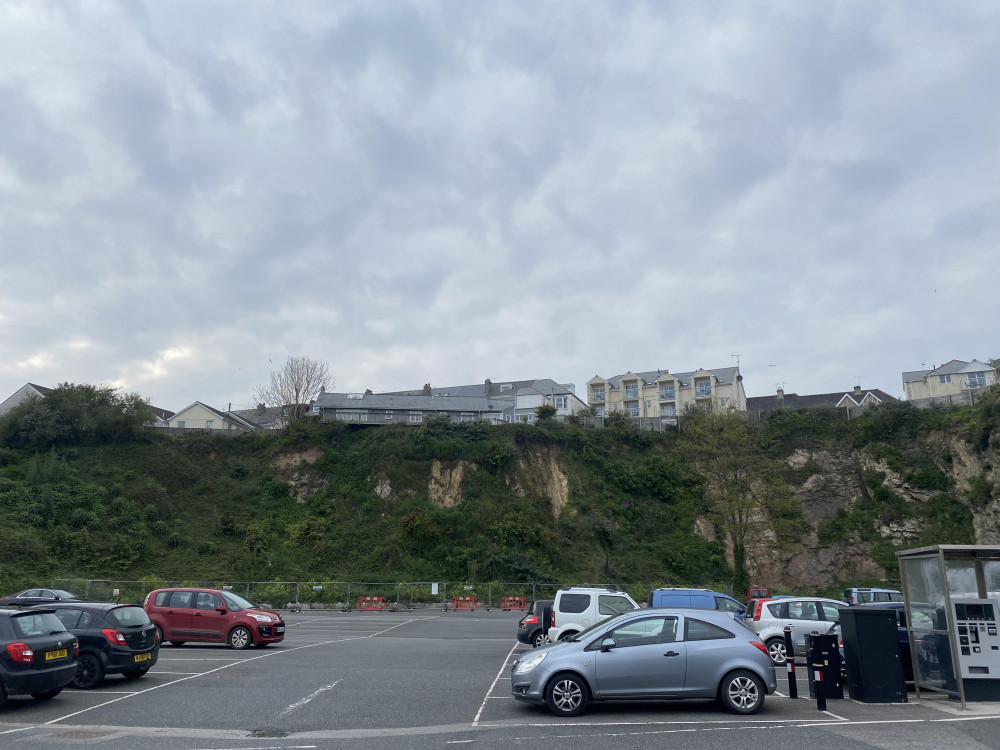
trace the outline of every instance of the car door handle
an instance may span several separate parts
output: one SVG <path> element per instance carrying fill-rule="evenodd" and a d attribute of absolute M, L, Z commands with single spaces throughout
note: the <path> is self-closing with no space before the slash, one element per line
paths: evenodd
<path fill-rule="evenodd" d="M 664 656 L 670 657 L 679 656 L 679 652 L 671 651 L 669 651 L 664 654 Z"/>
<path fill-rule="evenodd" d="M 195 612 L 195 616 L 200 616 L 198 617 L 202 616 L 200 612 L 196 613 Z"/>

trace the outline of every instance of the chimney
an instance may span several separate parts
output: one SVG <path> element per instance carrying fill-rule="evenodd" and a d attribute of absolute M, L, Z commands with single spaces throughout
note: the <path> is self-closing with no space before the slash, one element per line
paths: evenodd
<path fill-rule="evenodd" d="M 423 385 L 422 395 L 427 396 L 432 396 L 432 389 L 430 383 L 425 383 L 424 387 Z"/>
<path fill-rule="evenodd" d="M 366 389 L 365 391 L 365 395 L 373 395 L 373 391 L 370 389 Z"/>
<path fill-rule="evenodd" d="M 258 403 L 256 411 L 257 416 L 264 414 L 265 410 L 265 404 L 261 403 Z"/>
<path fill-rule="evenodd" d="M 856 385 L 855 387 L 854 385 L 854 392 L 855 394 L 859 394 L 861 393 L 861 389 L 860 385 Z"/>
<path fill-rule="evenodd" d="M 493 385 L 491 379 L 486 379 L 485 382 L 485 395 L 489 395 Z"/>
<path fill-rule="evenodd" d="M 784 392 L 782 388 L 779 387 L 777 390 L 776 399 L 779 404 L 783 403 L 784 396 Z"/>

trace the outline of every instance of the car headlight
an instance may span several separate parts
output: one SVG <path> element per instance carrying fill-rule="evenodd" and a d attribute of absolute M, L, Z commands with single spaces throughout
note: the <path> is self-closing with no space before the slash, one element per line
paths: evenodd
<path fill-rule="evenodd" d="M 514 674 L 523 674 L 531 671 L 537 667 L 545 658 L 547 655 L 545 652 L 540 654 L 533 655 L 523 660 L 518 662 L 514 670 Z"/>
<path fill-rule="evenodd" d="M 272 618 L 267 615 L 263 615 L 253 614 L 252 617 L 258 622 L 271 622 Z"/>

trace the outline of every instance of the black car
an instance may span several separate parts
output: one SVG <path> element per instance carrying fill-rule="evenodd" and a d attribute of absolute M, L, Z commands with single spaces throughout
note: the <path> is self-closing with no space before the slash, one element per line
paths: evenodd
<path fill-rule="evenodd" d="M 79 653 L 77 669 L 71 684 L 80 689 L 89 689 L 100 684 L 108 674 L 120 674 L 131 679 L 142 677 L 157 661 L 160 642 L 156 627 L 142 607 L 130 604 L 72 601 L 48 606 L 67 630 L 79 639 Z"/>
<path fill-rule="evenodd" d="M 78 597 L 65 590 L 36 588 L 26 590 L 4 597 L 0 597 L 0 606 L 4 607 L 53 603 L 68 600 L 73 600 Z"/>
<path fill-rule="evenodd" d="M 528 608 L 527 612 L 518 623 L 517 639 L 521 642 L 537 647 L 544 645 L 550 622 L 546 622 L 545 611 L 551 612 L 552 605 L 554 600 L 537 600 Z"/>
<path fill-rule="evenodd" d="M 51 609 L 13 610 L 0 608 L 0 708 L 10 695 L 30 695 L 37 699 L 45 700 L 53 698 L 74 678 L 77 667 L 78 640 L 67 631 Z"/>

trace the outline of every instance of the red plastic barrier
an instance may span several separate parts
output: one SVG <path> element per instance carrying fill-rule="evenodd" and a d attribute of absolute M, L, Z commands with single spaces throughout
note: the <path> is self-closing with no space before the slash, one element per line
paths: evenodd
<path fill-rule="evenodd" d="M 386 610 L 386 601 L 384 597 L 370 596 L 365 596 L 357 598 L 356 609 L 361 610 Z"/>
<path fill-rule="evenodd" d="M 516 609 L 525 610 L 527 606 L 526 599 L 525 597 L 503 597 L 501 603 L 501 607 L 503 611 L 508 611 Z"/>
<path fill-rule="evenodd" d="M 455 610 L 475 610 L 478 605 L 478 599 L 473 596 L 459 596 L 451 598 L 451 608 Z"/>

